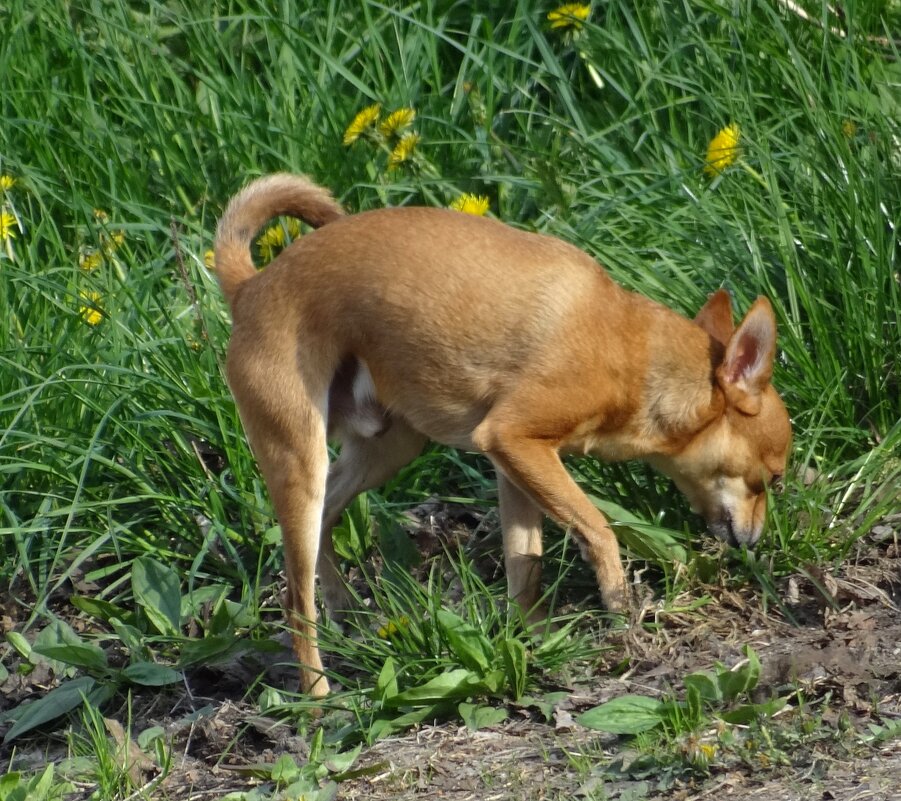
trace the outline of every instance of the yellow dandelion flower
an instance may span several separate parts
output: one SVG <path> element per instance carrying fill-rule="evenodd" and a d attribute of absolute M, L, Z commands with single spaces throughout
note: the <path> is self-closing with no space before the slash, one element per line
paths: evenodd
<path fill-rule="evenodd" d="M 845 119 L 842 123 L 841 130 L 844 136 L 848 139 L 854 138 L 857 133 L 858 127 L 854 121 L 850 119 Z"/>
<path fill-rule="evenodd" d="M 104 224 L 109 221 L 109 216 L 107 212 L 102 209 L 96 208 L 93 211 L 93 216 L 95 220 L 99 223 Z"/>
<path fill-rule="evenodd" d="M 301 233 L 300 221 L 295 218 L 288 218 L 286 225 L 288 235 L 289 235 L 292 241 L 300 237 Z"/>
<path fill-rule="evenodd" d="M 699 751 L 702 758 L 708 762 L 713 759 L 717 752 L 717 747 L 715 744 L 707 743 L 701 743 L 699 746 Z"/>
<path fill-rule="evenodd" d="M 389 168 L 394 168 L 407 161 L 411 158 L 414 151 L 421 138 L 418 134 L 410 132 L 403 135 L 394 148 L 389 156 L 388 163 Z"/>
<path fill-rule="evenodd" d="M 569 3 L 560 6 L 547 14 L 547 18 L 552 29 L 559 29 L 571 28 L 575 30 L 580 29 L 589 16 L 591 8 L 589 4 Z"/>
<path fill-rule="evenodd" d="M 285 241 L 285 232 L 283 228 L 280 224 L 276 224 L 265 230 L 263 234 L 258 238 L 257 243 L 262 258 L 266 261 L 272 260 L 277 250 L 283 246 Z"/>
<path fill-rule="evenodd" d="M 401 616 L 397 621 L 389 620 L 385 625 L 380 627 L 376 632 L 378 637 L 382 639 L 389 639 L 400 631 L 400 630 L 408 627 L 410 622 L 406 616 Z"/>
<path fill-rule="evenodd" d="M 377 122 L 380 115 L 381 109 L 380 104 L 376 103 L 365 108 L 356 115 L 346 129 L 343 138 L 343 145 L 348 146 L 355 142 L 365 131 Z"/>
<path fill-rule="evenodd" d="M 206 267 L 211 270 L 215 270 L 215 257 L 213 249 L 207 249 L 203 255 L 203 262 Z"/>
<path fill-rule="evenodd" d="M 104 248 L 107 253 L 112 253 L 124 244 L 125 240 L 125 232 L 120 230 L 111 233 L 102 237 Z"/>
<path fill-rule="evenodd" d="M 79 311 L 84 321 L 91 326 L 97 325 L 103 318 L 103 314 L 98 305 L 102 296 L 99 292 L 93 291 L 83 291 L 79 293 L 81 299 L 86 302 L 80 306 Z"/>
<path fill-rule="evenodd" d="M 103 263 L 103 255 L 100 251 L 90 248 L 83 251 L 79 257 L 79 267 L 83 270 L 90 272 L 95 270 Z"/>
<path fill-rule="evenodd" d="M 378 128 L 385 138 L 397 135 L 410 126 L 415 119 L 416 113 L 414 109 L 410 108 L 400 108 L 390 113 Z"/>
<path fill-rule="evenodd" d="M 16 231 L 18 228 L 16 217 L 12 214 L 4 210 L 0 214 L 0 241 L 5 242 L 16 237 Z"/>
<path fill-rule="evenodd" d="M 482 216 L 486 214 L 490 206 L 490 202 L 488 197 L 465 193 L 461 195 L 450 204 L 450 208 L 461 212 L 478 216 Z"/>
<path fill-rule="evenodd" d="M 11 189 L 16 183 L 16 179 L 12 176 L 7 174 L 2 174 L 4 175 L 0 175 L 0 192 L 5 192 Z"/>
<path fill-rule="evenodd" d="M 737 160 L 740 153 L 740 126 L 736 123 L 732 123 L 719 131 L 708 145 L 706 161 L 704 170 L 709 176 L 714 177 L 720 174 Z"/>

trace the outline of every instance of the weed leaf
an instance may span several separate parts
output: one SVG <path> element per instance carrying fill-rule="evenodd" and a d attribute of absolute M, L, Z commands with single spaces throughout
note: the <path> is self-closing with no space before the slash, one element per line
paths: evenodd
<path fill-rule="evenodd" d="M 406 690 L 385 701 L 386 707 L 398 708 L 409 705 L 431 704 L 443 701 L 462 699 L 474 696 L 489 694 L 497 691 L 498 684 L 496 677 L 491 674 L 484 677 L 465 669 L 461 668 L 443 673 L 421 685 Z"/>
<path fill-rule="evenodd" d="M 753 704 L 743 704 L 734 709 L 722 713 L 718 716 L 724 721 L 731 724 L 746 725 L 760 718 L 770 718 L 786 706 L 787 698 L 779 697 L 765 702 Z"/>
<path fill-rule="evenodd" d="M 398 685 L 396 673 L 396 665 L 393 657 L 389 656 L 386 660 L 376 682 L 375 693 L 375 698 L 383 703 L 389 700 L 398 694 Z"/>
<path fill-rule="evenodd" d="M 527 680 L 527 658 L 525 645 L 519 640 L 508 638 L 502 641 L 500 648 L 506 674 L 508 687 L 512 692 L 514 700 L 519 700 L 525 691 Z"/>
<path fill-rule="evenodd" d="M 32 650 L 43 657 L 63 664 L 95 671 L 104 671 L 108 664 L 105 654 L 98 646 L 84 641 L 64 620 L 54 620 L 43 629 L 35 639 Z M 61 667 L 55 664 L 54 670 L 61 673 Z"/>
<path fill-rule="evenodd" d="M 688 557 L 686 549 L 680 542 L 681 533 L 658 525 L 648 523 L 617 504 L 595 496 L 588 495 L 593 504 L 604 513 L 614 527 L 621 542 L 638 557 L 654 561 L 686 563 Z"/>
<path fill-rule="evenodd" d="M 34 648 L 34 652 L 53 660 L 72 666 L 91 671 L 99 672 L 108 669 L 108 663 L 104 651 L 95 645 L 87 643 L 79 644 L 62 644 L 58 645 L 36 644 Z"/>
<path fill-rule="evenodd" d="M 691 673 L 683 678 L 683 683 L 687 690 L 692 691 L 696 691 L 701 701 L 711 704 L 717 703 L 723 701 L 723 693 L 720 682 L 713 675 L 706 671 Z"/>
<path fill-rule="evenodd" d="M 162 686 L 175 683 L 181 680 L 181 674 L 172 668 L 151 662 L 137 662 L 128 666 L 122 671 L 122 675 L 131 682 L 145 686 Z"/>
<path fill-rule="evenodd" d="M 178 576 L 171 568 L 149 557 L 143 556 L 134 561 L 132 569 L 132 588 L 136 599 L 157 631 L 163 635 L 174 636 L 178 634 L 181 621 L 181 596 Z"/>
<path fill-rule="evenodd" d="M 25 637 L 19 632 L 11 631 L 6 633 L 6 640 L 20 656 L 29 660 L 32 648 L 31 645 Z"/>
<path fill-rule="evenodd" d="M 188 666 L 198 664 L 215 664 L 234 655 L 249 647 L 248 643 L 233 636 L 218 635 L 196 640 L 190 640 L 183 643 L 179 662 L 179 666 Z"/>
<path fill-rule="evenodd" d="M 440 629 L 451 649 L 465 667 L 482 672 L 487 671 L 491 662 L 492 648 L 490 641 L 479 631 L 453 612 L 443 608 L 437 612 L 437 621 Z"/>
<path fill-rule="evenodd" d="M 508 716 L 508 710 L 501 708 L 465 702 L 461 702 L 458 706 L 459 713 L 467 728 L 473 731 L 502 723 Z"/>
<path fill-rule="evenodd" d="M 93 617 L 109 622 L 114 618 L 133 623 L 134 615 L 127 610 L 123 608 L 104 600 L 82 596 L 72 596 L 69 601 L 78 609 Z"/>
<path fill-rule="evenodd" d="M 749 646 L 745 646 L 745 655 L 749 661 L 733 670 L 723 670 L 718 677 L 723 699 L 728 702 L 733 700 L 754 688 L 758 683 L 760 672 L 760 662 L 755 652 Z"/>
<path fill-rule="evenodd" d="M 67 713 L 81 705 L 85 697 L 97 687 L 97 681 L 91 676 L 81 676 L 60 685 L 38 700 L 23 705 L 15 723 L 5 735 L 4 743 L 10 742 L 15 738 L 43 724 Z"/>
<path fill-rule="evenodd" d="M 397 732 L 401 732 L 427 719 L 436 720 L 447 716 L 447 714 L 454 708 L 444 703 L 437 703 L 427 705 L 395 717 L 379 717 L 370 726 L 365 739 L 370 744 L 384 737 Z"/>
<path fill-rule="evenodd" d="M 653 729 L 662 723 L 662 702 L 649 697 L 637 695 L 626 695 L 611 700 L 585 712 L 577 718 L 577 722 L 585 727 L 615 734 L 633 735 Z"/>

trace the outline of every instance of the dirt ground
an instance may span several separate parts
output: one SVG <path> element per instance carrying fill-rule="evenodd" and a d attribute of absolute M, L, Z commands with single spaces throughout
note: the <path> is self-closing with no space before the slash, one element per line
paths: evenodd
<path fill-rule="evenodd" d="M 696 799 L 864 801 L 901 799 L 901 738 L 862 743 L 871 726 L 901 722 L 901 547 L 896 520 L 833 574 L 814 568 L 781 581 L 777 588 L 796 625 L 773 607 L 766 611 L 755 588 L 730 589 L 725 585 L 706 589 L 714 601 L 698 609 L 681 611 L 678 602 L 665 609 L 648 601 L 643 611 L 644 625 L 610 636 L 612 659 L 628 658 L 628 669 L 616 677 L 599 664 L 595 675 L 575 684 L 543 710 L 532 704 L 510 705 L 505 722 L 472 732 L 458 721 L 421 726 L 366 747 L 340 783 L 337 797 L 344 799 L 447 799 L 451 801 L 524 801 L 528 799 L 599 799 L 688 801 Z M 681 678 L 689 672 L 738 661 L 746 644 L 754 648 L 762 663 L 759 698 L 791 694 L 800 687 L 806 714 L 799 714 L 797 694 L 770 728 L 778 741 L 751 760 L 724 754 L 711 760 L 707 771 L 671 773 L 664 765 L 641 772 L 628 767 L 637 756 L 625 739 L 584 729 L 574 721 L 580 712 L 623 693 L 658 694 L 681 686 Z M 171 772 L 146 797 L 199 801 L 255 787 L 254 765 L 270 765 L 287 752 L 301 765 L 307 760 L 310 738 L 297 736 L 291 725 L 260 716 L 257 706 L 244 700 L 250 678 L 234 670 L 204 669 L 187 674 L 184 688 L 135 696 L 132 708 L 132 731 L 160 725 L 173 743 Z M 66 756 L 65 739 L 47 734 L 19 739 L 14 748 L 0 746 L 0 760 L 15 769 L 26 770 Z M 47 691 L 54 683 L 46 671 L 18 676 L 9 651 L 3 656 L 11 675 L 0 688 L 0 712 Z M 146 762 L 144 779 L 152 783 L 159 770 Z M 106 711 L 124 721 L 125 709 Z M 803 731 L 804 720 L 817 724 Z M 4 626 L 16 623 L 7 615 Z"/>

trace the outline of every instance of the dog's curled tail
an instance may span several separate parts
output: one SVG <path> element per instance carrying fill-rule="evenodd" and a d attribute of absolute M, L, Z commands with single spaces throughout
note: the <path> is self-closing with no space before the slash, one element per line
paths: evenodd
<path fill-rule="evenodd" d="M 317 228 L 343 215 L 344 211 L 327 190 L 315 184 L 304 176 L 285 173 L 277 173 L 253 181 L 232 198 L 218 224 L 214 252 L 216 274 L 227 301 L 231 303 L 240 285 L 255 274 L 257 270 L 252 260 L 250 247 L 252 239 L 268 220 L 281 215 L 296 217 Z"/>

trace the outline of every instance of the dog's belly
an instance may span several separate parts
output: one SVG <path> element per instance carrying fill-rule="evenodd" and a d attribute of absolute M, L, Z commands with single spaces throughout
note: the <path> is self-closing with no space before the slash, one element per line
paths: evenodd
<path fill-rule="evenodd" d="M 457 373 L 453 380 L 448 380 L 446 374 L 430 375 L 417 369 L 409 369 L 396 374 L 396 370 L 371 367 L 376 398 L 391 416 L 400 417 L 411 427 L 436 442 L 465 450 L 473 450 L 472 433 L 491 409 L 496 390 L 480 377 L 474 376 L 467 377 Z"/>
<path fill-rule="evenodd" d="M 386 432 L 394 419 L 403 419 L 409 426 L 437 442 L 463 449 L 474 448 L 470 434 L 488 411 L 490 405 L 477 401 L 463 401 L 448 394 L 447 387 L 438 387 L 435 381 L 431 381 L 431 388 L 438 391 L 425 392 L 407 377 L 399 391 L 391 392 L 390 387 L 399 383 L 397 376 L 389 376 L 391 371 L 381 371 L 382 385 L 381 391 L 366 362 L 358 357 L 348 357 L 342 364 L 333 379 L 329 394 L 329 431 L 334 438 L 341 439 L 347 434 L 368 439 L 377 438 Z"/>

